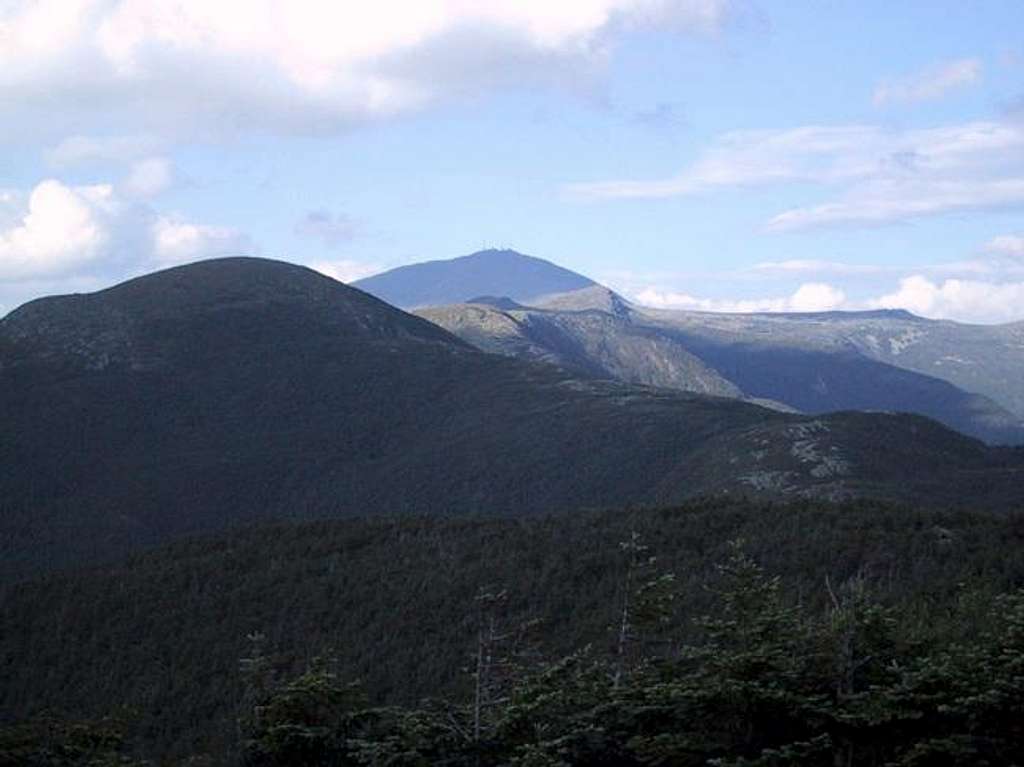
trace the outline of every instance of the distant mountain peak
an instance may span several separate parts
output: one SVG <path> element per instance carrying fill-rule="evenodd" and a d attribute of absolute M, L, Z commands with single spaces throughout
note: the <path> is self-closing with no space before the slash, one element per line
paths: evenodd
<path fill-rule="evenodd" d="M 464 303 L 475 297 L 486 296 L 501 296 L 522 304 L 528 304 L 538 297 L 578 290 L 596 285 L 592 280 L 548 261 L 509 249 L 488 249 L 452 259 L 429 261 L 401 267 L 354 282 L 354 286 L 396 306 L 406 309 Z"/>
<path fill-rule="evenodd" d="M 599 284 L 593 285 L 573 291 L 545 296 L 532 304 L 539 308 L 568 311 L 580 311 L 595 310 L 605 312 L 627 320 L 634 314 L 635 310 L 629 301 L 613 291 Z"/>

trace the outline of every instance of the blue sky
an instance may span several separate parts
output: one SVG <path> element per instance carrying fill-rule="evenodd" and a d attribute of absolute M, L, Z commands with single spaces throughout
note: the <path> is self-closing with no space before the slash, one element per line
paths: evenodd
<path fill-rule="evenodd" d="M 0 12 L 0 313 L 39 295 L 95 289 L 156 268 L 214 256 L 247 253 L 305 263 L 346 281 L 406 263 L 462 255 L 487 246 L 512 247 L 583 272 L 646 304 L 714 310 L 818 310 L 900 306 L 927 316 L 985 323 L 1024 319 L 1024 9 L 1020 1 L 819 3 L 748 0 L 589 0 L 308 2 L 304 0 L 8 0 Z"/>

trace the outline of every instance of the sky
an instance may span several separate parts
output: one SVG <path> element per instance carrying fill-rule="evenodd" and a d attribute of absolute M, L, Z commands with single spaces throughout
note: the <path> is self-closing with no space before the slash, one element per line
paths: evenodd
<path fill-rule="evenodd" d="M 407 263 L 460 256 L 488 247 L 510 247 L 583 273 L 648 306 L 719 311 L 805 311 L 903 308 L 928 317 L 988 324 L 1024 320 L 1024 5 L 1020 0 L 801 1 L 797 0 L 374 0 L 0 0 L 0 315 L 37 296 L 94 290 L 155 269 L 223 255 L 255 255 L 305 264 L 346 282 Z"/>

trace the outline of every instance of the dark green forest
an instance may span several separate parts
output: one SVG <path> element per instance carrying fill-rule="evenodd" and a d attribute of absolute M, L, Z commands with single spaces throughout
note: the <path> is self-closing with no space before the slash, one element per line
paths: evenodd
<path fill-rule="evenodd" d="M 113 565 L 49 575 L 0 587 L 0 765 L 110 764 L 341 765 L 917 765 L 1024 764 L 1024 516 L 924 510 L 868 502 L 787 504 L 715 500 L 666 509 L 598 511 L 517 519 L 408 517 L 271 525 L 180 541 Z"/>

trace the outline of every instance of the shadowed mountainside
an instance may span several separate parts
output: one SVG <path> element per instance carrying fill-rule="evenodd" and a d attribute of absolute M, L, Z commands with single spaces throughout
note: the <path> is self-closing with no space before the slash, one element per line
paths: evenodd
<path fill-rule="evenodd" d="M 994 450 L 919 418 L 846 414 L 813 418 L 780 414 L 731 399 L 579 379 L 559 369 L 480 352 L 436 326 L 305 268 L 259 259 L 235 258 L 203 262 L 150 275 L 95 294 L 40 299 L 0 320 L 0 557 L 4 576 L 96 560 L 178 536 L 274 518 L 317 518 L 386 513 L 484 513 L 515 515 L 562 509 L 672 503 L 700 494 L 739 493 L 777 497 L 845 498 L 855 495 L 1003 506 L 1021 501 L 1020 452 Z"/>
<path fill-rule="evenodd" d="M 1002 395 L 1012 404 L 1021 390 L 1019 379 L 1009 382 L 1018 366 L 1024 375 L 1024 356 L 1015 347 L 1013 326 L 992 329 L 923 320 L 905 312 L 826 313 L 799 315 L 738 315 L 660 311 L 634 306 L 600 285 L 540 299 L 535 307 L 508 305 L 495 300 L 420 309 L 416 312 L 484 350 L 557 364 L 584 375 L 747 399 L 814 414 L 843 410 L 911 412 L 934 418 L 950 427 L 995 444 L 1024 444 L 1024 419 L 987 396 L 960 388 L 943 376 L 957 359 L 955 378 Z"/>
<path fill-rule="evenodd" d="M 644 309 L 645 314 L 663 325 L 706 339 L 709 343 L 757 345 L 769 337 L 776 346 L 822 352 L 846 352 L 945 381 L 963 390 L 985 396 L 1011 413 L 1020 421 L 1024 414 L 1024 322 L 999 325 L 977 325 L 926 319 L 901 310 L 884 310 L 861 312 L 831 312 L 800 314 L 715 314 Z"/>

